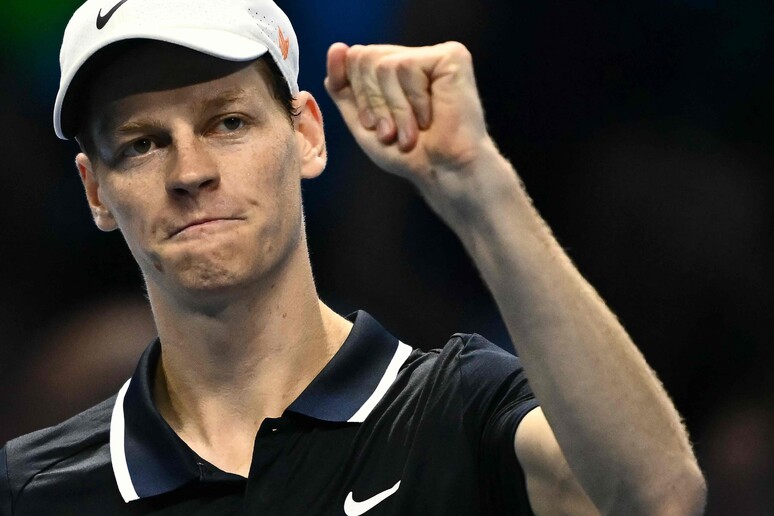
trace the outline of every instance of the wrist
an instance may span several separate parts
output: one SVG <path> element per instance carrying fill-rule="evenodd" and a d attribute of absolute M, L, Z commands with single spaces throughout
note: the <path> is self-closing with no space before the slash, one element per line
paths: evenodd
<path fill-rule="evenodd" d="M 458 234 L 462 228 L 472 225 L 493 223 L 498 213 L 510 212 L 515 209 L 531 209 L 531 203 L 513 166 L 499 151 L 493 141 L 488 137 L 479 147 L 476 156 L 453 166 L 437 166 L 419 182 L 416 184 L 421 194 L 435 212 Z"/>

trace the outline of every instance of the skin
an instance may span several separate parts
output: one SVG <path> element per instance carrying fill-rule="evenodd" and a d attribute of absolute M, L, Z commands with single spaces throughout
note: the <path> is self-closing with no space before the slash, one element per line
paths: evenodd
<path fill-rule="evenodd" d="M 163 347 L 155 391 L 159 410 L 175 431 L 200 455 L 226 471 L 247 475 L 255 433 L 264 417 L 277 417 L 323 367 L 344 340 L 350 325 L 319 302 L 314 288 L 303 229 L 299 182 L 319 174 L 326 164 L 321 116 L 312 96 L 302 91 L 298 99 L 292 128 L 271 96 L 260 68 L 224 62 L 177 48 L 152 43 L 120 58 L 95 79 L 89 128 L 97 150 L 94 156 L 78 155 L 77 163 L 96 224 L 105 231 L 120 228 L 144 275 Z M 568 259 L 532 205 L 514 170 L 498 151 L 487 132 L 469 53 L 461 44 L 449 43 L 425 48 L 333 45 L 329 51 L 327 88 L 359 145 L 379 167 L 412 181 L 430 205 L 461 238 L 496 299 L 542 407 L 529 413 L 514 436 L 514 450 L 524 468 L 531 505 L 537 513 L 686 514 L 701 512 L 705 487 L 679 416 L 659 382 L 619 323 Z M 234 100 L 234 90 L 249 93 Z"/>
<path fill-rule="evenodd" d="M 162 356 L 154 392 L 162 415 L 195 452 L 225 470 L 247 476 L 254 437 L 264 417 L 279 417 L 342 344 L 351 324 L 328 309 L 316 297 L 306 246 L 301 206 L 300 181 L 322 173 L 326 157 L 320 112 L 313 98 L 304 92 L 298 96 L 293 126 L 271 94 L 261 65 L 226 62 L 168 45 L 146 44 L 118 58 L 96 78 L 89 111 L 91 135 L 96 147 L 95 156 L 78 155 L 76 161 L 97 226 L 104 231 L 120 229 L 144 276 L 162 346 Z"/>
<path fill-rule="evenodd" d="M 542 408 L 528 413 L 514 437 L 514 449 L 525 472 L 531 505 L 538 514 L 693 514 L 702 512 L 706 488 L 681 420 L 664 389 L 614 315 L 575 268 L 533 206 L 515 170 L 499 152 L 487 132 L 469 53 L 460 43 L 447 43 L 430 47 L 410 48 L 382 45 L 364 47 L 335 44 L 329 49 L 326 86 L 361 148 L 383 169 L 408 179 L 462 241 L 493 294 Z"/>

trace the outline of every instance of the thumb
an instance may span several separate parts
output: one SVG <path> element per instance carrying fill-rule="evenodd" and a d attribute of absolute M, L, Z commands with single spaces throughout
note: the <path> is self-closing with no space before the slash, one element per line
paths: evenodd
<path fill-rule="evenodd" d="M 331 45 L 328 51 L 327 58 L 327 76 L 325 80 L 326 87 L 331 95 L 341 90 L 350 86 L 346 68 L 346 56 L 349 46 L 343 43 L 339 42 Z"/>

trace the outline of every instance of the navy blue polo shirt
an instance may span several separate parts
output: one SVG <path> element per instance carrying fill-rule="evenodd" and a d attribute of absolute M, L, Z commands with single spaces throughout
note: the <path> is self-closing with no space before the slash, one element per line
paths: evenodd
<path fill-rule="evenodd" d="M 340 350 L 280 418 L 264 420 L 257 434 L 248 478 L 224 472 L 199 457 L 180 439 L 156 410 L 151 389 L 162 345 L 156 340 L 144 353 L 133 376 L 115 396 L 61 424 L 12 440 L 0 452 L 0 516 L 20 515 L 159 514 L 363 515 L 531 514 L 526 495 L 524 479 L 514 453 L 514 434 L 519 421 L 537 405 L 518 360 L 478 335 L 455 334 L 443 348 L 426 352 L 401 343 L 365 312 L 357 312 L 351 332 Z"/>

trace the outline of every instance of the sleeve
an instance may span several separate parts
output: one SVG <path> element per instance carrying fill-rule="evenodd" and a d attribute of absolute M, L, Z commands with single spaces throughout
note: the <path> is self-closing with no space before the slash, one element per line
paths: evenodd
<path fill-rule="evenodd" d="M 514 441 L 516 429 L 521 421 L 528 412 L 538 406 L 519 359 L 478 335 L 470 335 L 460 354 L 460 371 L 466 395 L 463 407 L 467 430 L 479 439 L 479 466 L 478 471 L 480 490 L 487 514 L 532 514 L 527 495 L 525 477 L 516 457 Z"/>
<path fill-rule="evenodd" d="M 12 516 L 12 504 L 10 484 L 7 465 L 7 451 L 5 446 L 0 449 L 0 516 Z"/>

